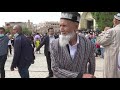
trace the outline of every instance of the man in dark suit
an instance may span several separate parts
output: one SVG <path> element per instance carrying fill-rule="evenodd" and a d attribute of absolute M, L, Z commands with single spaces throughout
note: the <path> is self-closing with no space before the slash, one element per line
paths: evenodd
<path fill-rule="evenodd" d="M 13 28 L 13 33 L 15 38 L 14 47 L 14 54 L 13 61 L 11 67 L 11 71 L 14 71 L 14 68 L 18 67 L 18 71 L 22 79 L 23 78 L 29 78 L 29 72 L 28 70 L 31 64 L 35 63 L 34 62 L 35 56 L 34 58 L 34 53 L 30 40 L 22 34 L 22 27 L 18 25 L 15 25 Z"/>
<path fill-rule="evenodd" d="M 40 45 L 36 50 L 37 51 L 39 51 L 42 46 L 45 45 L 44 48 L 44 53 L 46 57 L 47 63 L 49 74 L 49 76 L 47 78 L 53 77 L 53 73 L 51 69 L 51 64 L 50 51 L 50 42 L 51 44 L 53 40 L 59 37 L 54 36 L 54 29 L 53 28 L 49 28 L 48 30 L 48 34 L 50 35 L 45 36 Z"/>

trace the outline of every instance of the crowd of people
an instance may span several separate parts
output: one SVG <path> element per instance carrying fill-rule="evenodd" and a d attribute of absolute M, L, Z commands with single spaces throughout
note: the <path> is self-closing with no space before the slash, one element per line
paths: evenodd
<path fill-rule="evenodd" d="M 5 69 L 4 69 L 7 58 L 10 55 L 14 54 L 12 62 L 10 69 L 12 72 L 16 68 L 18 68 L 18 73 L 20 74 L 21 78 L 30 78 L 29 75 L 29 67 L 36 62 L 34 62 L 35 58 L 35 53 L 37 54 L 41 54 L 40 49 L 43 45 L 44 47 L 44 55 L 46 56 L 46 60 L 49 74 L 47 78 L 96 78 L 94 74 L 96 65 L 95 61 L 95 57 L 100 57 L 104 59 L 104 77 L 109 78 L 119 78 L 120 74 L 119 70 L 120 64 L 118 64 L 119 60 L 119 50 L 120 42 L 119 44 L 120 32 L 120 14 L 115 15 L 114 18 L 113 22 L 114 26 L 113 28 L 109 27 L 105 27 L 105 28 L 102 33 L 93 32 L 95 31 L 86 32 L 78 29 L 80 18 L 80 14 L 76 12 L 61 12 L 60 23 L 60 33 L 55 35 L 54 28 L 51 28 L 53 27 L 48 28 L 48 33 L 44 35 L 39 35 L 41 34 L 37 33 L 33 35 L 24 35 L 22 32 L 22 27 L 19 25 L 15 25 L 12 30 L 12 33 L 6 34 L 5 33 L 5 29 L 2 27 L 0 27 L 0 78 L 5 78 Z M 14 50 L 14 53 L 12 53 L 12 50 Z"/>
<path fill-rule="evenodd" d="M 95 50 L 95 56 L 98 57 L 104 58 L 104 47 L 98 43 L 96 42 L 99 34 L 101 34 L 95 31 L 91 31 L 87 32 L 89 31 L 86 32 L 81 30 L 79 30 L 78 29 L 77 34 L 87 38 L 88 39 L 94 44 L 96 49 Z"/>

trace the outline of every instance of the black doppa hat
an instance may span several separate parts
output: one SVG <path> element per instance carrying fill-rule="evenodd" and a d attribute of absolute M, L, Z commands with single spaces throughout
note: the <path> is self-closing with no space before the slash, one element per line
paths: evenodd
<path fill-rule="evenodd" d="M 78 22 L 79 24 L 80 18 L 80 14 L 77 12 L 61 12 L 61 19 L 65 19 L 70 20 L 74 22 Z"/>

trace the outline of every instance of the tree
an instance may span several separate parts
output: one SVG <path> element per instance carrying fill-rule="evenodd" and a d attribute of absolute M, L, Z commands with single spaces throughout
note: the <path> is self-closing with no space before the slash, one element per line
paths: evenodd
<path fill-rule="evenodd" d="M 30 35 L 32 34 L 32 30 L 31 32 L 28 28 L 24 27 L 22 29 L 23 34 Z"/>
<path fill-rule="evenodd" d="M 6 33 L 11 33 L 12 31 L 12 27 L 8 27 L 10 28 L 6 27 L 8 28 L 4 27 L 5 29 L 5 33 L 8 34 Z"/>
<path fill-rule="evenodd" d="M 95 19 L 99 29 L 101 30 L 105 30 L 104 29 L 106 26 L 113 27 L 113 19 L 115 14 L 117 14 L 117 12 L 91 12 L 94 19 Z"/>
<path fill-rule="evenodd" d="M 8 33 L 10 33 L 10 29 L 5 29 L 5 31 L 6 35 Z"/>
<path fill-rule="evenodd" d="M 23 34 L 30 35 L 32 34 L 32 30 L 31 32 L 27 27 L 22 27 L 22 30 Z M 5 33 L 10 33 L 12 30 L 12 26 L 11 28 L 7 28 Z"/>

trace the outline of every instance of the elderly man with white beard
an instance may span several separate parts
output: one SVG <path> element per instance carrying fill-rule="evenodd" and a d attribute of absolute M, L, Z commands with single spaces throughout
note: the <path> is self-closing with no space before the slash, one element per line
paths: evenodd
<path fill-rule="evenodd" d="M 82 36 L 78 35 L 77 36 L 76 30 L 78 30 L 79 23 L 80 19 L 80 14 L 77 12 L 63 12 L 61 13 L 60 24 L 60 31 L 61 33 L 58 39 L 54 40 L 51 45 L 51 64 L 53 72 L 54 77 L 52 78 L 95 78 L 94 74 L 95 70 L 95 55 L 94 57 L 95 48 L 93 44 L 89 40 Z"/>

